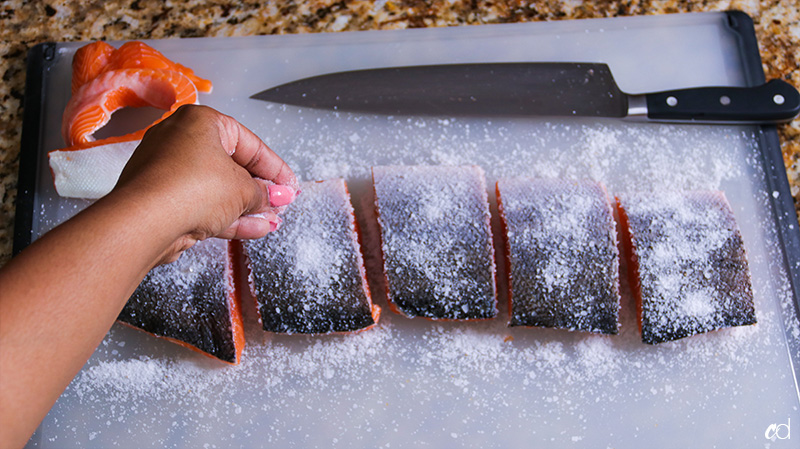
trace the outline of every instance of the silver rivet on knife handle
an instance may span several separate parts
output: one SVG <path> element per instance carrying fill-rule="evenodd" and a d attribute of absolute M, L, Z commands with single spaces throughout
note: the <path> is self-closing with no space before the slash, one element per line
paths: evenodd
<path fill-rule="evenodd" d="M 625 118 L 630 120 L 639 121 L 646 121 L 647 119 L 648 111 L 646 99 L 646 95 L 628 95 L 628 112 Z"/>

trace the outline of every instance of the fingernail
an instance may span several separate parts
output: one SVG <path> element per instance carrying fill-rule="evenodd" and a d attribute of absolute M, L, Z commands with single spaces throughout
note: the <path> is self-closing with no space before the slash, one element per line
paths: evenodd
<path fill-rule="evenodd" d="M 271 185 L 268 187 L 269 199 L 271 207 L 279 207 L 284 206 L 289 204 L 293 201 L 294 197 L 294 191 L 292 188 L 285 186 L 275 184 L 277 185 Z"/>
<path fill-rule="evenodd" d="M 279 217 L 275 217 L 275 219 L 270 221 L 270 231 L 268 232 L 272 232 L 276 231 L 283 220 Z"/>

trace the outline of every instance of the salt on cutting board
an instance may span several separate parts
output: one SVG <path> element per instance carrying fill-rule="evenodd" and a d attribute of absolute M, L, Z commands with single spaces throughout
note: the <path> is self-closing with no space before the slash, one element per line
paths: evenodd
<path fill-rule="evenodd" d="M 623 282 L 619 334 L 611 337 L 549 329 L 507 328 L 502 319 L 476 323 L 446 323 L 407 319 L 387 312 L 376 327 L 354 335 L 313 337 L 266 335 L 245 309 L 246 344 L 241 365 L 231 368 L 117 325 L 40 426 L 29 447 L 183 446 L 188 447 L 394 447 L 412 444 L 437 447 L 526 447 L 537 444 L 575 447 L 664 445 L 670 447 L 714 446 L 751 447 L 764 441 L 764 430 L 774 422 L 800 422 L 793 364 L 800 332 L 774 213 L 774 196 L 762 154 L 760 128 L 625 124 L 610 120 L 572 120 L 378 116 L 320 112 L 246 100 L 248 95 L 264 87 L 325 72 L 389 65 L 491 61 L 600 59 L 611 66 L 623 90 L 634 92 L 681 86 L 748 83 L 740 50 L 741 39 L 727 14 L 699 15 L 383 32 L 152 42 L 167 57 L 193 68 L 214 68 L 215 91 L 203 102 L 233 116 L 256 132 L 306 180 L 346 178 L 365 238 L 376 238 L 369 216 L 372 165 L 477 165 L 484 168 L 489 186 L 502 176 L 581 179 L 603 182 L 610 191 L 724 190 L 739 224 L 749 257 L 758 325 L 733 328 L 651 347 L 640 342 L 631 293 Z M 69 90 L 69 61 L 77 46 L 59 45 L 44 84 L 43 129 L 57 130 Z M 37 177 L 32 234 L 36 237 L 83 208 L 88 202 L 57 197 L 47 176 Z M 55 136 L 42 132 L 42 151 L 60 148 Z M 490 191 L 490 209 L 496 211 L 496 200 Z M 499 303 L 500 315 L 508 315 L 507 305 Z M 48 174 L 44 161 L 36 173 Z"/>

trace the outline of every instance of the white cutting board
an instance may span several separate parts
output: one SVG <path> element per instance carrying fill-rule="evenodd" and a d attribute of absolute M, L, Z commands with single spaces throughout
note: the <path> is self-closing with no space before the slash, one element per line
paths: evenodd
<path fill-rule="evenodd" d="M 369 166 L 383 164 L 477 164 L 486 169 L 490 192 L 498 176 L 590 178 L 604 182 L 611 192 L 664 189 L 724 189 L 739 220 L 753 273 L 758 324 L 655 346 L 641 344 L 625 283 L 621 335 L 608 337 L 541 329 L 505 328 L 507 310 L 502 300 L 500 319 L 482 323 L 439 323 L 401 318 L 385 308 L 379 327 L 354 336 L 266 336 L 249 312 L 244 363 L 233 368 L 117 324 L 41 425 L 28 447 L 189 447 L 193 448 L 272 447 L 478 447 L 485 448 L 574 447 L 578 448 L 789 447 L 800 438 L 800 405 L 787 343 L 797 346 L 798 332 L 788 279 L 782 268 L 780 249 L 754 128 L 632 124 L 614 120 L 453 118 L 359 116 L 273 105 L 248 99 L 255 92 L 292 80 L 326 72 L 393 65 L 509 61 L 579 61 L 608 63 L 622 90 L 632 93 L 702 85 L 744 85 L 744 77 L 735 34 L 728 31 L 724 14 L 689 15 L 357 33 L 152 41 L 153 47 L 214 82 L 214 91 L 199 100 L 235 117 L 257 133 L 292 166 L 302 180 L 346 177 L 369 247 L 374 247 L 369 220 Z M 44 148 L 60 148 L 59 119 L 69 95 L 70 63 L 77 44 L 58 44 L 57 59 L 45 82 Z M 54 194 L 45 159 L 39 170 L 33 233 L 36 237 L 87 205 L 85 201 L 61 199 Z M 765 439 L 770 424 L 787 425 L 776 429 L 793 431 L 790 439 Z"/>

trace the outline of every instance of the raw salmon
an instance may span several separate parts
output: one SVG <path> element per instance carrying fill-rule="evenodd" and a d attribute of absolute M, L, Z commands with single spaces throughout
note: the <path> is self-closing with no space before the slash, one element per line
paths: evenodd
<path fill-rule="evenodd" d="M 167 59 L 164 55 L 142 42 L 127 42 L 117 49 L 104 42 L 93 42 L 77 50 L 73 60 L 72 96 L 65 110 L 62 121 L 62 135 L 67 147 L 48 153 L 57 193 L 63 196 L 94 199 L 104 196 L 113 188 L 123 167 L 143 136 L 147 128 L 127 134 L 95 140 L 94 133 L 108 123 L 113 113 L 121 108 L 151 106 L 166 111 L 162 117 L 150 126 L 164 119 L 184 104 L 198 103 L 198 92 L 211 92 L 212 83 L 195 75 L 191 69 Z"/>
<path fill-rule="evenodd" d="M 391 309 L 407 317 L 422 317 L 434 320 L 472 320 L 493 318 L 497 315 L 494 254 L 490 222 L 490 214 L 483 170 L 477 166 L 380 166 L 372 169 L 376 205 L 388 298 Z"/>
<path fill-rule="evenodd" d="M 743 241 L 732 210 L 723 193 L 716 191 L 629 193 L 617 195 L 623 245 L 628 255 L 630 283 L 636 300 L 643 343 L 654 344 L 675 340 L 701 333 L 733 326 L 750 325 L 756 323 L 751 277 Z"/>
<path fill-rule="evenodd" d="M 107 71 L 132 68 L 143 68 L 160 70 L 177 71 L 188 77 L 195 85 L 199 92 L 210 93 L 213 87 L 210 81 L 196 76 L 193 70 L 170 60 L 161 53 L 143 42 L 137 41 L 126 42 L 117 49 L 103 41 L 97 41 L 80 48 L 73 58 L 73 68 L 72 91 L 73 95 L 79 87 Z"/>
<path fill-rule="evenodd" d="M 157 267 L 149 272 L 129 300 L 117 318 L 120 322 L 177 343 L 231 364 L 239 364 L 244 343 L 243 322 L 239 295 L 234 282 L 234 258 L 232 242 L 211 238 L 199 242 L 189 249 L 175 262 Z"/>
<path fill-rule="evenodd" d="M 302 192 L 283 215 L 283 227 L 261 239 L 242 241 L 246 264 L 249 270 L 250 292 L 255 299 L 264 330 L 276 333 L 309 334 L 345 333 L 363 330 L 374 326 L 379 318 L 380 308 L 372 304 L 360 247 L 354 214 L 346 184 L 341 178 L 319 182 L 308 182 L 301 185 Z"/>
<path fill-rule="evenodd" d="M 195 75 L 193 70 L 170 60 L 161 53 L 153 48 L 139 41 L 131 41 L 125 43 L 111 55 L 107 70 L 116 70 L 130 68 L 144 68 L 168 71 L 177 71 L 188 77 L 196 87 L 199 92 L 210 93 L 213 87 L 211 81 L 199 77 Z"/>
<path fill-rule="evenodd" d="M 71 93 L 74 95 L 80 86 L 82 86 L 102 73 L 109 63 L 112 55 L 115 51 L 114 47 L 107 43 L 102 41 L 97 41 L 84 46 L 78 49 L 74 55 L 72 64 L 73 70 L 71 88 Z"/>
<path fill-rule="evenodd" d="M 609 334 L 618 334 L 620 301 L 619 282 L 619 252 L 617 248 L 615 223 L 611 204 L 604 185 L 590 181 L 574 181 L 519 178 L 503 178 L 496 183 L 498 206 L 506 252 L 506 272 L 509 289 L 510 315 L 509 326 L 537 326 Z"/>
<path fill-rule="evenodd" d="M 75 149 L 86 148 L 94 141 L 93 133 L 109 122 L 112 113 L 124 107 L 137 107 L 150 106 L 167 111 L 161 120 L 173 113 L 180 105 L 197 103 L 197 90 L 189 78 L 177 71 L 148 69 L 120 69 L 102 73 L 96 78 L 80 87 L 70 100 L 64 113 L 62 124 L 62 136 L 67 144 Z M 140 139 L 144 130 L 115 138 L 121 140 L 129 140 Z M 110 143 L 110 139 L 104 139 L 104 143 Z"/>

